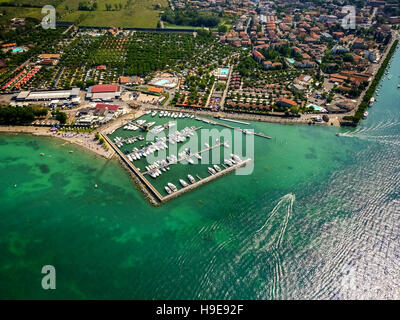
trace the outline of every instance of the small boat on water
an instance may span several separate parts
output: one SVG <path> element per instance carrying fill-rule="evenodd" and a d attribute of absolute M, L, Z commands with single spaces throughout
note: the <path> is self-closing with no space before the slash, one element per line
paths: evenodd
<path fill-rule="evenodd" d="M 228 159 L 225 159 L 224 162 L 224 164 L 230 167 L 233 165 L 232 161 Z"/>
<path fill-rule="evenodd" d="M 231 157 L 235 160 L 235 164 L 236 163 L 242 162 L 241 161 L 240 157 L 234 154 L 231 154 Z"/>
<path fill-rule="evenodd" d="M 177 187 L 173 184 L 172 183 L 168 183 L 168 187 L 173 191 L 171 192 L 176 192 L 177 191 Z"/>
<path fill-rule="evenodd" d="M 183 187 L 187 187 L 188 185 L 189 184 L 182 179 L 181 179 L 179 180 L 181 184 Z"/>
<path fill-rule="evenodd" d="M 243 129 L 243 133 L 246 135 L 250 135 L 255 134 L 253 132 L 247 129 Z"/>
<path fill-rule="evenodd" d="M 222 171 L 220 167 L 219 166 L 215 164 L 214 167 L 217 172 L 221 172 Z"/>
<path fill-rule="evenodd" d="M 188 174 L 188 179 L 192 185 L 193 184 L 196 182 L 196 181 L 193 176 L 189 175 Z"/>
<path fill-rule="evenodd" d="M 375 101 L 375 98 L 373 97 L 372 96 L 369 102 L 370 107 Z"/>
<path fill-rule="evenodd" d="M 165 186 L 165 191 L 169 194 L 173 193 L 172 192 L 172 190 L 167 186 Z"/>
<path fill-rule="evenodd" d="M 209 167 L 208 168 L 208 172 L 212 175 L 216 174 L 216 172 L 213 168 Z"/>
<path fill-rule="evenodd" d="M 368 111 L 365 111 L 363 115 L 363 119 L 366 119 L 367 118 L 369 114 Z"/>

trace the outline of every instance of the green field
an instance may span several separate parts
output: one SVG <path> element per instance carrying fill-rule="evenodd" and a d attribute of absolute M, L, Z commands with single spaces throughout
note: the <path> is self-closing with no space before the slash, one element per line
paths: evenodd
<path fill-rule="evenodd" d="M 97 0 L 97 10 L 93 11 L 86 11 L 78 10 L 79 3 L 83 0 L 1 0 L 0 12 L 3 14 L 0 18 L 0 23 L 4 24 L 14 17 L 30 17 L 40 19 L 44 16 L 41 12 L 41 5 L 50 4 L 56 7 L 59 21 L 73 22 L 81 26 L 116 27 L 130 27 L 155 28 L 160 18 L 160 14 L 168 5 L 168 0 Z M 160 4 L 162 8 L 156 9 L 156 4 Z M 111 6 L 107 12 L 106 3 Z M 86 1 L 91 4 L 95 1 Z M 34 8 L 27 6 L 36 6 Z"/>
<path fill-rule="evenodd" d="M 41 9 L 35 8 L 31 8 L 11 7 L 0 7 L 0 11 L 2 14 L 0 17 L 0 24 L 5 24 L 9 23 L 11 18 L 18 17 L 33 18 L 41 20 L 44 15 L 41 14 Z"/>

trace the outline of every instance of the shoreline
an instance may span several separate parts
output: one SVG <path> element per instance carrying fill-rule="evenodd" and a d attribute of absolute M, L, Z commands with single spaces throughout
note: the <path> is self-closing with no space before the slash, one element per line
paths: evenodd
<path fill-rule="evenodd" d="M 53 138 L 57 138 L 68 143 L 73 144 L 91 152 L 108 160 L 112 158 L 115 154 L 112 149 L 106 150 L 94 140 L 94 133 L 63 133 L 66 134 L 71 134 L 71 136 L 63 136 L 63 134 L 55 134 L 50 132 L 48 128 L 28 126 L 5 126 L 1 125 L 0 128 L 0 134 L 26 134 L 36 136 Z"/>
<path fill-rule="evenodd" d="M 378 86 L 384 76 L 385 72 L 390 68 L 390 62 L 393 57 L 398 49 L 399 39 L 395 38 L 389 45 L 387 50 L 377 71 L 374 78 L 369 85 L 365 90 L 362 96 L 360 96 L 360 102 L 357 109 L 354 114 L 355 117 L 358 112 L 363 112 L 367 111 L 370 106 L 370 100 L 374 95 L 378 88 Z M 361 119 L 356 123 L 358 124 Z"/>
<path fill-rule="evenodd" d="M 216 112 L 201 110 L 195 110 L 183 108 L 172 107 L 144 106 L 145 110 L 152 110 L 174 112 L 189 113 L 197 115 L 206 116 L 213 118 L 217 115 L 221 115 L 222 118 L 226 118 L 230 119 L 269 123 L 276 123 L 284 125 L 312 125 L 325 126 L 340 127 L 340 115 L 338 114 L 334 117 L 330 117 L 330 120 L 327 122 L 316 122 L 311 119 L 311 117 L 315 117 L 318 114 L 301 115 L 303 116 L 298 118 L 292 117 L 286 117 L 266 115 L 239 113 L 230 113 L 222 111 Z"/>

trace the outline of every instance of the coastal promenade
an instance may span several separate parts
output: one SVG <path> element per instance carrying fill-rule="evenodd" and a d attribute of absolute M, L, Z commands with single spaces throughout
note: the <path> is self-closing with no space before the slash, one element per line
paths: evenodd
<path fill-rule="evenodd" d="M 167 107 L 163 106 L 159 107 L 155 106 L 152 106 L 146 109 L 151 110 L 162 110 L 170 112 L 178 112 L 187 113 L 204 116 L 210 117 L 214 117 L 219 114 L 222 118 L 226 118 L 247 121 L 266 122 L 270 123 L 289 124 L 296 124 L 307 125 L 311 123 L 314 125 L 323 125 L 340 126 L 339 118 L 343 116 L 338 114 L 330 115 L 330 119 L 329 122 L 323 122 L 319 123 L 313 122 L 312 117 L 316 117 L 316 114 L 302 114 L 300 118 L 294 117 L 284 117 L 278 115 L 274 116 L 259 114 L 242 113 L 238 113 L 222 111 L 215 112 L 203 110 L 199 110 L 187 109 L 175 107 Z"/>

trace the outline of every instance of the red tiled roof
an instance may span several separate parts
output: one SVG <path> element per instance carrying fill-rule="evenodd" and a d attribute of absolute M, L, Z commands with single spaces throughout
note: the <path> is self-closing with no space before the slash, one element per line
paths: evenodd
<path fill-rule="evenodd" d="M 108 110 L 115 111 L 117 111 L 119 107 L 118 105 L 114 105 L 102 104 L 97 104 L 95 108 L 98 109 L 103 109 L 108 108 Z"/>
<path fill-rule="evenodd" d="M 3 48 L 16 46 L 18 44 L 14 42 L 15 43 L 11 43 L 3 44 L 2 45 Z"/>
<path fill-rule="evenodd" d="M 257 50 L 253 50 L 253 54 L 255 58 L 260 59 L 265 59 L 263 55 L 258 51 Z"/>
<path fill-rule="evenodd" d="M 120 86 L 116 85 L 94 85 L 92 88 L 92 93 L 99 93 L 112 92 L 116 92 L 120 91 Z"/>
<path fill-rule="evenodd" d="M 298 105 L 297 104 L 296 102 L 285 98 L 277 100 L 277 104 L 279 102 L 281 102 L 294 106 Z"/>
<path fill-rule="evenodd" d="M 148 89 L 146 89 L 150 92 L 161 93 L 163 92 L 163 89 L 161 88 L 152 87 L 148 87 Z"/>

